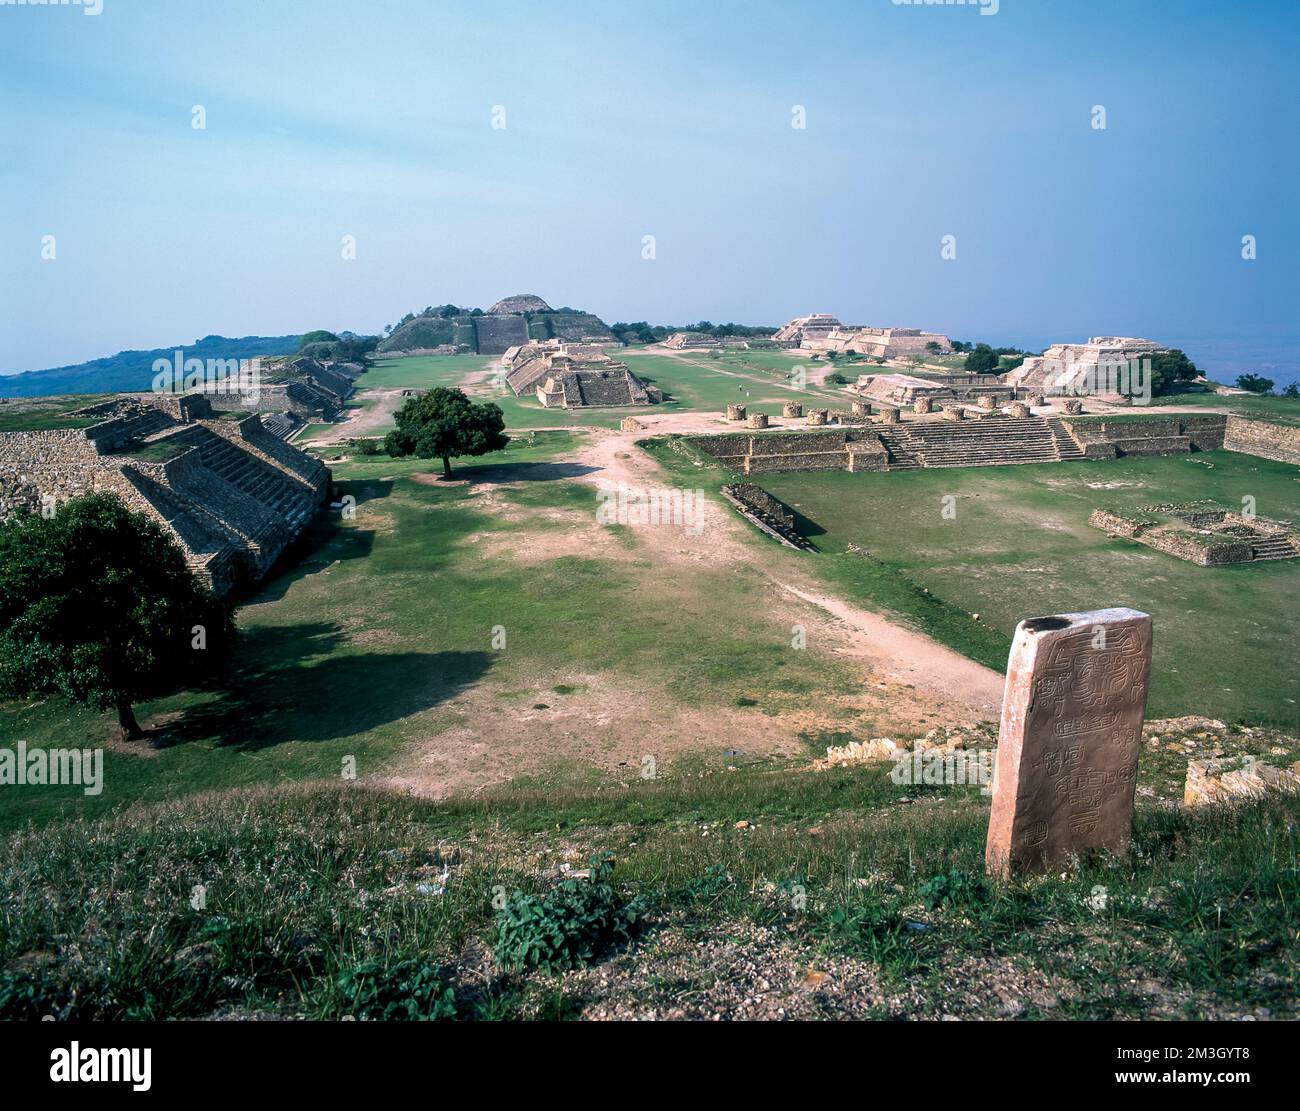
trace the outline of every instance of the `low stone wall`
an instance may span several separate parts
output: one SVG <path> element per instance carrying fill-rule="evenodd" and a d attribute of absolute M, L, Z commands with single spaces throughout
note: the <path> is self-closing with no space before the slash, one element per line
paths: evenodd
<path fill-rule="evenodd" d="M 803 550 L 814 550 L 813 545 L 797 531 L 794 513 L 790 508 L 757 485 L 745 483 L 725 486 L 722 490 L 723 495 L 749 520 L 766 533 L 787 546 Z"/>
<path fill-rule="evenodd" d="M 1089 525 L 1111 535 L 1134 538 L 1150 527 L 1150 523 L 1133 520 L 1104 509 L 1095 509 L 1089 517 Z"/>
<path fill-rule="evenodd" d="M 1281 462 L 1300 464 L 1300 428 L 1233 416 L 1228 416 L 1222 446 L 1227 450 L 1245 453 Z"/>

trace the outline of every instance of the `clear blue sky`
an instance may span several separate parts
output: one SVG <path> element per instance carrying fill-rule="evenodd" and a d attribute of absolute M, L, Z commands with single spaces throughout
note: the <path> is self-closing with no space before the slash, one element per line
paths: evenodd
<path fill-rule="evenodd" d="M 31 369 L 216 334 L 277 334 L 321 327 L 375 332 L 407 311 L 443 301 L 482 305 L 523 290 L 615 320 L 777 322 L 811 311 L 832 311 L 848 322 L 929 327 L 959 338 L 1037 345 L 1095 334 L 1140 334 L 1199 350 L 1254 350 L 1249 358 L 1284 363 L 1300 332 L 1297 198 L 1300 5 L 1292 0 L 1229 3 L 1192 0 L 1002 0 L 996 16 L 965 6 L 902 6 L 887 0 L 788 3 L 722 0 L 590 3 L 292 0 L 105 0 L 97 17 L 73 7 L 0 7 L 0 371 Z M 57 236 L 57 262 L 40 260 L 41 236 Z M 1258 259 L 1240 259 L 1242 235 L 1258 236 Z M 357 261 L 340 260 L 342 236 L 357 237 Z M 940 259 L 942 236 L 956 236 L 957 260 Z M 641 236 L 656 236 L 657 259 L 641 259 Z M 207 130 L 191 129 L 194 104 L 206 108 Z M 807 129 L 791 128 L 792 106 L 806 107 Z M 1107 130 L 1090 126 L 1095 104 L 1106 106 Z M 506 129 L 490 127 L 493 105 L 506 107 Z"/>

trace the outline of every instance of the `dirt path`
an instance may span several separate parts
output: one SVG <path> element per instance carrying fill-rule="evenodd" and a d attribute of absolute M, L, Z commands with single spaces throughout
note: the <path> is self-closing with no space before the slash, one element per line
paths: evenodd
<path fill-rule="evenodd" d="M 393 416 L 403 399 L 403 389 L 364 390 L 365 397 L 377 399 L 374 404 L 358 409 L 347 410 L 348 415 L 346 419 L 312 436 L 310 440 L 299 441 L 295 445 L 301 447 L 307 444 L 333 444 L 344 443 L 352 438 L 366 436 L 391 425 Z"/>
<path fill-rule="evenodd" d="M 1002 675 L 901 624 L 825 593 L 818 583 L 805 576 L 778 573 L 764 563 L 752 531 L 724 505 L 710 500 L 705 506 L 703 527 L 696 537 L 686 530 L 655 525 L 634 526 L 639 540 L 651 549 L 657 561 L 676 562 L 684 556 L 725 564 L 748 564 L 760 570 L 770 582 L 772 606 L 795 599 L 819 613 L 840 643 L 839 653 L 859 660 L 894 682 L 910 685 L 966 717 L 995 721 L 1001 704 L 1003 681 Z M 597 430 L 573 461 L 592 470 L 579 478 L 606 490 L 623 482 L 631 488 L 650 489 L 664 484 L 658 463 L 634 445 L 648 434 L 714 430 L 727 424 L 717 415 L 694 413 L 644 419 L 646 431 L 616 432 Z"/>

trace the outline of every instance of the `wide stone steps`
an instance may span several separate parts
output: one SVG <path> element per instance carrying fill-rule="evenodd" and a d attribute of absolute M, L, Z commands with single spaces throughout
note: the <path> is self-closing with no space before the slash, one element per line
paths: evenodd
<path fill-rule="evenodd" d="M 224 438 L 201 427 L 190 426 L 169 437 L 169 441 L 198 449 L 204 466 L 217 476 L 274 512 L 290 519 L 295 523 L 310 509 L 306 492 L 276 470 Z"/>
<path fill-rule="evenodd" d="M 1288 538 L 1280 536 L 1251 541 L 1252 560 L 1290 559 L 1299 558 L 1300 554 L 1292 544 Z"/>

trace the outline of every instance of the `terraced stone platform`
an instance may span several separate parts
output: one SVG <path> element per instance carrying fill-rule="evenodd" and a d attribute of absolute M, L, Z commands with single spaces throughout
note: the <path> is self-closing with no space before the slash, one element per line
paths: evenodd
<path fill-rule="evenodd" d="M 77 412 L 104 418 L 87 427 L 0 434 L 0 516 L 23 506 L 35 511 L 86 492 L 113 491 L 133 510 L 157 520 L 179 541 L 191 570 L 220 595 L 264 576 L 287 546 L 306 529 L 329 491 L 330 471 L 319 461 L 283 441 L 255 414 L 236 420 L 219 418 L 203 395 L 124 397 Z"/>

